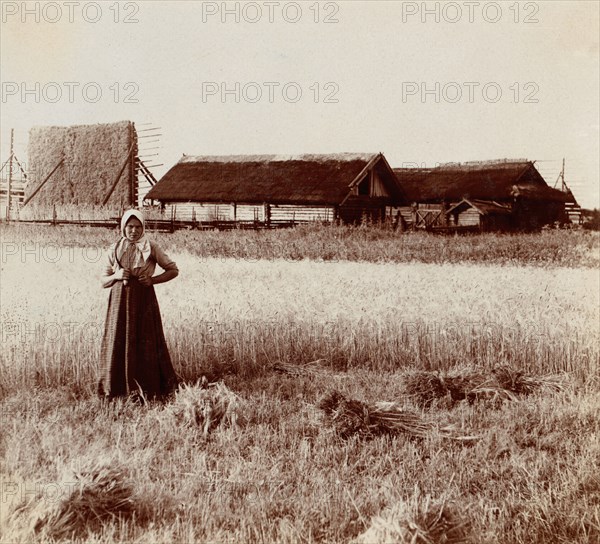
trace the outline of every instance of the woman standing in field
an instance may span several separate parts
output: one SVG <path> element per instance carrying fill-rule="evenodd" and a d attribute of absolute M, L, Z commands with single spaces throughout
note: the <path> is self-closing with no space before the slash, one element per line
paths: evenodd
<path fill-rule="evenodd" d="M 178 275 L 178 267 L 157 245 L 146 238 L 143 215 L 138 210 L 128 210 L 121 219 L 121 240 L 109 247 L 107 267 L 102 278 L 102 287 L 111 288 L 101 348 L 99 395 L 106 398 L 131 395 L 151 398 L 164 396 L 172 392 L 177 384 L 177 378 L 173 368 L 165 340 L 159 308 L 153 285 L 169 281 Z M 153 276 L 157 264 L 165 271 L 161 274 Z"/>

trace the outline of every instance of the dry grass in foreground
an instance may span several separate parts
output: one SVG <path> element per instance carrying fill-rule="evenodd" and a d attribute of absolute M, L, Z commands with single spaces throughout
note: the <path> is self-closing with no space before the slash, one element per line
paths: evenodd
<path fill-rule="evenodd" d="M 10 509 L 1 526 L 2 542 L 122 542 L 261 542 L 272 543 L 347 542 L 353 539 L 360 543 L 417 542 L 466 542 L 482 544 L 596 543 L 600 535 L 600 479 L 596 471 L 600 452 L 600 397 L 595 386 L 580 384 L 561 392 L 541 390 L 519 400 L 492 404 L 464 402 L 422 410 L 403 399 L 405 408 L 439 428 L 448 425 L 477 434 L 479 440 L 467 442 L 448 440 L 434 431 L 415 441 L 404 433 L 371 436 L 368 440 L 356 434 L 342 441 L 316 416 L 313 408 L 331 383 L 327 377 L 291 376 L 272 373 L 251 379 L 229 376 L 223 385 L 244 404 L 244 425 L 217 425 L 206 435 L 201 426 L 178 419 L 178 402 L 140 406 L 118 401 L 106 406 L 93 398 L 69 399 L 68 389 L 16 392 L 3 401 L 4 427 L 14 431 L 2 435 L 2 449 L 5 459 L 3 481 L 16 505 L 23 497 L 27 508 Z M 406 373 L 387 373 L 351 370 L 340 391 L 347 399 L 363 398 L 374 404 L 378 399 L 401 398 Z M 78 496 L 65 483 L 65 468 L 82 459 L 100 458 L 111 451 L 111 466 L 82 476 L 89 495 Z M 197 398 L 205 388 L 189 385 L 187 393 Z M 59 500 L 49 500 L 59 489 Z M 106 492 L 101 498 L 93 490 Z"/>
<path fill-rule="evenodd" d="M 457 505 L 452 505 L 444 501 L 433 502 L 430 497 L 421 497 L 417 494 L 406 501 L 400 502 L 373 519 L 369 528 L 352 542 L 355 544 L 393 543 L 404 544 L 474 544 L 475 540 L 471 533 L 472 529 L 468 520 Z"/>

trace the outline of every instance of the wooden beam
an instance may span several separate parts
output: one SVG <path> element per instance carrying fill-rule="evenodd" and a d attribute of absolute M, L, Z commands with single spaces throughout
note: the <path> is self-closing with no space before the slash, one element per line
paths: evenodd
<path fill-rule="evenodd" d="M 130 205 L 136 207 L 138 204 L 138 190 L 137 170 L 135 161 L 131 160 L 129 162 L 129 197 Z M 138 152 L 136 131 L 133 123 L 130 123 L 130 136 L 133 148 L 133 156 L 137 156 Z"/>
<path fill-rule="evenodd" d="M 138 164 L 143 174 L 152 186 L 154 186 L 157 182 L 156 178 L 155 177 L 150 171 L 144 162 L 144 161 L 138 159 Z"/>
<path fill-rule="evenodd" d="M 24 176 L 25 180 L 27 180 L 27 173 L 24 169 L 17 157 L 13 152 L 13 158 L 19 167 L 23 176 Z"/>
<path fill-rule="evenodd" d="M 9 157 L 7 160 L 6 160 L 0 169 L 0 173 L 2 171 L 7 164 L 11 161 L 13 157 L 11 153 Z"/>
<path fill-rule="evenodd" d="M 10 154 L 11 160 L 9 164 L 8 178 L 7 199 L 7 207 L 10 211 L 11 203 L 12 183 L 13 171 L 14 145 L 14 129 L 11 129 L 10 144 Z"/>
<path fill-rule="evenodd" d="M 136 143 L 132 143 L 127 154 L 127 156 L 114 182 L 112 186 L 102 203 L 103 206 L 106 205 L 118 183 L 130 159 L 130 157 Z"/>
<path fill-rule="evenodd" d="M 65 159 L 64 157 L 63 157 L 54 168 L 27 199 L 23 202 L 22 207 L 24 207 L 40 190 L 43 186 L 51 177 L 54 173 L 63 163 Z"/>

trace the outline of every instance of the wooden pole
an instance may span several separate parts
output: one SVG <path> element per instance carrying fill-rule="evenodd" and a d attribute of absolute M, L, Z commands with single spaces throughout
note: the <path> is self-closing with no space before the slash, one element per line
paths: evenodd
<path fill-rule="evenodd" d="M 18 165 L 24 179 L 27 180 L 27 173 L 24 168 L 21 164 L 16 155 L 17 154 L 13 154 L 13 158 L 14 160 L 17 164 Z"/>
<path fill-rule="evenodd" d="M 144 175 L 152 187 L 153 186 L 158 182 L 154 176 L 146 166 L 144 162 L 142 160 L 138 160 L 138 162 Z"/>
<path fill-rule="evenodd" d="M 129 163 L 129 179 L 130 177 L 129 191 L 130 205 L 134 207 L 138 205 L 137 198 L 137 176 L 136 161 L 132 160 Z M 136 133 L 133 122 L 130 125 L 130 135 L 133 148 L 134 151 L 133 156 L 137 156 L 138 152 L 136 138 Z"/>
<path fill-rule="evenodd" d="M 23 208 L 40 190 L 43 186 L 51 177 L 54 173 L 63 163 L 65 159 L 63 157 L 54 168 L 27 199 L 25 199 L 22 205 Z"/>
<path fill-rule="evenodd" d="M 13 157 L 9 156 L 9 158 L 5 161 L 0 169 L 0 172 L 4 169 L 11 159 Z"/>
<path fill-rule="evenodd" d="M 10 142 L 10 158 L 8 175 L 7 192 L 7 204 L 8 216 L 10 216 L 11 199 L 12 187 L 13 165 L 14 149 L 14 129 L 11 129 Z"/>
<path fill-rule="evenodd" d="M 112 186 L 102 203 L 103 206 L 106 205 L 118 183 L 129 161 L 132 152 L 134 148 L 134 143 L 132 143 L 127 154 L 127 156 L 114 182 Z"/>

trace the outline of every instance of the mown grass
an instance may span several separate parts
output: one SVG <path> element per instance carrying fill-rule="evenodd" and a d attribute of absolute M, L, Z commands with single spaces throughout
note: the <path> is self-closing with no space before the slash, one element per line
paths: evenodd
<path fill-rule="evenodd" d="M 291 229 L 254 231 L 248 230 L 218 231 L 177 231 L 173 233 L 149 233 L 167 251 L 178 253 L 185 252 L 204 258 L 213 257 L 255 261 L 280 259 L 294 261 L 302 259 L 336 261 L 452 263 L 500 264 L 581 267 L 593 268 L 600 266 L 600 233 L 581 230 L 555 230 L 524 234 L 437 235 L 421 232 L 400 233 L 388 228 L 340 226 L 306 225 Z M 0 225 L 0 231 L 5 251 L 14 251 L 12 244 L 35 244 L 42 240 L 50 246 L 88 247 L 103 250 L 119 236 L 117 230 L 87 227 L 58 226 L 54 227 L 11 223 Z"/>
<path fill-rule="evenodd" d="M 425 414 L 442 423 L 452 423 L 481 437 L 471 447 L 434 435 L 424 440 L 384 436 L 370 440 L 339 440 L 317 416 L 312 405 L 329 384 L 311 378 L 271 376 L 256 379 L 226 378 L 228 385 L 247 401 L 247 421 L 240 429 L 220 428 L 206 438 L 192 428 L 175 425 L 168 405 L 136 406 L 118 403 L 107 408 L 92 398 L 74 399 L 67 388 L 20 392 L 5 400 L 4 427 L 12 430 L 4 437 L 5 481 L 21 482 L 5 502 L 22 498 L 43 501 L 64 466 L 107 455 L 127 467 L 128 476 L 135 484 L 136 520 L 107 522 L 102 530 L 78 539 L 82 542 L 256 542 L 347 542 L 367 530 L 372 518 L 407 500 L 440 499 L 455 505 L 470 524 L 471 543 L 506 543 L 595 542 L 600 537 L 597 462 L 600 451 L 597 391 L 576 388 L 560 395 L 539 395 L 518 403 L 459 405 L 452 409 L 438 405 Z M 335 385 L 352 396 L 369 400 L 399 398 L 402 375 L 358 370 L 338 379 Z M 4 541 L 36 540 L 27 526 L 4 527 Z"/>
<path fill-rule="evenodd" d="M 80 542 L 348 542 L 366 532 L 376 516 L 391 530 L 406 504 L 425 504 L 428 500 L 452 503 L 469 523 L 470 543 L 594 543 L 600 539 L 600 480 L 596 474 L 600 455 L 600 387 L 597 272 L 580 261 L 577 268 L 529 262 L 534 266 L 447 264 L 239 258 L 195 253 L 183 232 L 165 236 L 161 241 L 180 239 L 181 246 L 167 246 L 182 272 L 175 281 L 157 287 L 167 339 L 177 372 L 189 384 L 204 375 L 221 380 L 244 400 L 244 420 L 238 429 L 220 427 L 206 437 L 197 429 L 176 423 L 171 403 L 139 407 L 123 401 L 105 405 L 95 398 L 98 350 L 108 292 L 100 288 L 98 278 L 107 254 L 83 251 L 97 243 L 98 231 L 78 231 L 88 241 L 77 246 L 61 229 L 30 229 L 21 239 L 27 248 L 2 247 L 0 312 L 3 348 L 0 358 L 2 489 L 1 541 L 28 542 L 45 540 L 30 527 L 29 507 L 44 508 L 54 497 L 64 467 L 107 456 L 124 466 L 135 491 L 135 517 L 112 521 L 76 540 Z M 485 370 L 507 363 L 535 375 L 562 372 L 566 391 L 543 391 L 515 402 L 435 403 L 420 409 L 405 394 L 405 374 L 413 369 L 454 370 L 469 367 Z M 481 437 L 469 445 L 445 439 L 435 432 L 422 441 L 400 436 L 342 440 L 325 424 L 314 404 L 331 388 L 365 402 L 397 400 L 435 422 Z M 288 376 L 272 372 L 275 362 L 304 363 L 323 358 L 324 375 Z M 389 538 L 370 532 L 368 542 L 390 542 Z M 24 508 L 22 515 L 8 519 L 19 500 Z M 249 239 L 272 233 L 230 233 Z"/>

